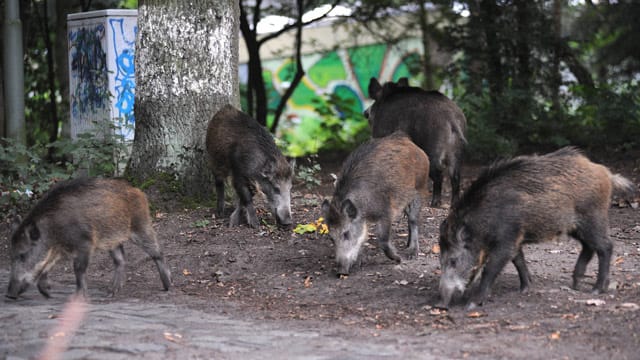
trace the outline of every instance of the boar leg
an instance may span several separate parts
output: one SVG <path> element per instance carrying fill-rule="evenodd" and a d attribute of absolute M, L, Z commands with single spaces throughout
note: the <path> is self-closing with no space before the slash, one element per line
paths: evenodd
<path fill-rule="evenodd" d="M 521 248 L 517 255 L 512 261 L 516 268 L 519 276 L 520 282 L 520 292 L 526 292 L 529 288 L 531 280 L 530 274 L 526 265 L 525 259 Z"/>
<path fill-rule="evenodd" d="M 224 193 L 224 177 L 215 176 L 215 181 L 216 193 L 217 199 L 216 197 L 217 205 L 216 212 L 219 217 L 223 217 L 224 213 L 224 204 L 225 200 Z"/>
<path fill-rule="evenodd" d="M 441 198 L 442 188 L 443 176 L 442 171 L 434 167 L 430 172 L 430 177 L 433 182 L 433 191 L 432 196 L 431 207 L 437 208 L 441 206 Z"/>
<path fill-rule="evenodd" d="M 171 283 L 171 276 L 170 271 L 166 264 L 155 234 L 150 224 L 146 231 L 136 234 L 132 238 L 133 242 L 139 246 L 152 258 L 156 265 L 165 291 L 169 290 Z"/>
<path fill-rule="evenodd" d="M 588 263 L 593 256 L 594 251 L 598 256 L 598 270 L 597 279 L 592 291 L 595 294 L 606 292 L 609 282 L 610 259 L 612 254 L 613 246 L 607 234 L 608 225 L 594 218 L 590 223 L 589 229 L 578 229 L 573 236 L 581 242 L 583 247 L 575 267 L 573 277 L 573 285 L 575 289 L 579 280 L 584 274 Z"/>
<path fill-rule="evenodd" d="M 114 275 L 112 285 L 112 289 L 111 296 L 115 295 L 121 290 L 125 277 L 125 266 L 124 249 L 122 243 L 115 248 L 109 251 L 114 263 L 115 268 L 114 271 Z"/>
<path fill-rule="evenodd" d="M 484 266 L 480 282 L 477 287 L 472 288 L 467 298 L 468 298 L 467 309 L 472 309 L 482 304 L 482 303 L 486 298 L 493 283 L 498 275 L 510 260 L 511 249 L 499 249 L 493 248 L 489 253 L 491 254 Z"/>
<path fill-rule="evenodd" d="M 451 166 L 450 174 L 451 190 L 451 206 L 453 206 L 457 201 L 459 197 L 460 187 L 460 167 L 456 164 Z"/>
<path fill-rule="evenodd" d="M 598 270 L 597 280 L 593 288 L 592 292 L 595 294 L 604 293 L 608 290 L 609 282 L 609 276 L 610 262 L 612 254 L 613 246 L 609 240 L 609 239 L 605 237 L 607 241 L 602 247 L 596 248 L 596 252 L 598 256 L 599 265 Z"/>
<path fill-rule="evenodd" d="M 54 265 L 61 256 L 60 252 L 54 249 L 50 249 L 47 254 L 46 258 L 43 262 L 39 264 L 35 272 L 37 280 L 37 287 L 40 293 L 46 298 L 50 298 L 50 292 L 49 294 L 50 286 L 48 280 L 48 274 Z"/>
<path fill-rule="evenodd" d="M 256 229 L 259 225 L 255 209 L 252 202 L 253 195 L 251 191 L 247 180 L 239 177 L 234 177 L 233 182 L 238 198 L 238 205 L 234 211 L 230 222 L 230 226 L 235 226 L 240 225 L 245 218 L 248 225 Z"/>
<path fill-rule="evenodd" d="M 43 272 L 40 276 L 37 283 L 37 287 L 40 293 L 46 298 L 50 298 L 50 285 L 48 281 L 48 272 Z"/>
<path fill-rule="evenodd" d="M 418 256 L 419 248 L 419 226 L 418 221 L 419 215 L 421 208 L 421 201 L 419 197 L 417 197 L 406 207 L 405 212 L 408 218 L 409 236 L 407 246 L 409 250 L 409 257 L 410 259 Z"/>
<path fill-rule="evenodd" d="M 90 254 L 90 250 L 82 250 L 84 251 L 79 251 L 73 260 L 73 267 L 76 278 L 76 293 L 81 295 L 85 298 L 87 298 L 87 293 L 86 272 L 89 262 Z"/>
<path fill-rule="evenodd" d="M 378 242 L 385 254 L 388 258 L 393 260 L 398 263 L 400 263 L 401 259 L 397 252 L 395 248 L 389 241 L 390 234 L 391 228 L 391 222 L 389 218 L 384 218 L 380 220 L 377 226 L 377 234 Z"/>
<path fill-rule="evenodd" d="M 580 253 L 574 269 L 572 287 L 574 290 L 578 290 L 580 280 L 584 275 L 587 266 L 594 254 L 594 250 L 589 247 L 586 244 L 582 243 L 582 249 Z"/>

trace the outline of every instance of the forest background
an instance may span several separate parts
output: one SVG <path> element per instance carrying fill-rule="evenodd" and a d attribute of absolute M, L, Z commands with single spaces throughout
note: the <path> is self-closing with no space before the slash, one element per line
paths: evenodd
<path fill-rule="evenodd" d="M 275 133 L 283 150 L 293 156 L 305 156 L 326 152 L 351 150 L 370 135 L 361 108 L 353 100 L 338 93 L 319 94 L 312 105 L 319 119 L 301 132 L 285 124 L 287 105 L 306 74 L 301 61 L 293 61 L 281 77 L 291 76 L 287 89 L 270 88 L 269 75 L 262 67 L 260 47 L 288 33 L 296 33 L 302 40 L 291 56 L 299 57 L 306 29 L 328 20 L 337 28 L 346 23 L 359 23 L 359 30 L 390 46 L 401 43 L 409 33 L 423 44 L 421 55 L 405 57 L 404 70 L 413 85 L 444 91 L 463 109 L 469 122 L 467 160 L 485 162 L 504 156 L 535 151 L 542 152 L 571 144 L 588 150 L 623 155 L 637 149 L 640 141 L 640 46 L 640 3 L 636 1 L 580 1 L 576 0 L 526 1 L 336 1 L 328 4 L 323 1 L 270 2 L 240 0 L 240 31 L 249 56 L 247 81 L 240 85 L 242 108 Z M 73 141 L 69 139 L 68 121 L 69 117 L 66 17 L 69 13 L 107 8 L 137 8 L 137 1 L 91 1 L 19 0 L 24 50 L 26 144 L 5 137 L 4 100 L 0 100 L 0 164 L 0 191 L 13 194 L 12 189 L 36 192 L 45 190 L 50 180 L 73 176 L 80 168 L 92 175 L 106 175 L 120 171 L 121 164 L 112 161 L 114 153 L 126 155 L 127 149 L 115 138 L 106 135 L 113 129 L 108 128 L 99 136 L 88 134 Z M 274 16 L 289 19 L 282 28 L 266 33 L 257 32 L 259 20 Z M 319 16 L 309 19 L 297 15 L 320 8 L 327 9 Z M 403 31 L 399 35 L 389 30 L 395 19 L 401 19 Z M 4 206 L 15 202 L 11 197 L 0 197 Z M 447 62 L 435 61 L 439 54 L 447 54 Z M 367 82 L 370 74 L 362 73 L 360 82 Z"/>

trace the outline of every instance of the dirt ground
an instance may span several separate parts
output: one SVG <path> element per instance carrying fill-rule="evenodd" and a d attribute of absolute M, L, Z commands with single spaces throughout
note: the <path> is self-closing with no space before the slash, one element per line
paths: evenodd
<path fill-rule="evenodd" d="M 135 298 L 145 302 L 170 302 L 183 307 L 276 323 L 312 324 L 334 329 L 343 338 L 391 336 L 422 337 L 426 343 L 435 334 L 451 339 L 451 346 L 458 346 L 454 339 L 470 339 L 472 346 L 448 349 L 441 354 L 446 358 L 586 358 L 639 359 L 640 355 L 640 210 L 613 202 L 610 212 L 610 233 L 615 247 L 612 261 L 610 290 L 607 294 L 592 295 L 589 291 L 595 280 L 597 259 L 592 260 L 579 292 L 570 288 L 572 270 L 580 250 L 579 242 L 567 239 L 525 247 L 525 256 L 533 278 L 532 288 L 525 294 L 518 292 L 519 281 L 514 267 L 510 263 L 494 284 L 491 295 L 482 307 L 471 312 L 458 308 L 443 310 L 432 307 L 438 302 L 439 262 L 437 244 L 439 223 L 447 214 L 448 204 L 438 210 L 424 206 L 421 213 L 420 254 L 417 258 L 397 265 L 385 257 L 372 238 L 365 247 L 363 265 L 346 278 L 336 277 L 332 244 L 328 236 L 314 233 L 298 234 L 276 228 L 274 219 L 259 199 L 257 208 L 263 224 L 258 230 L 246 227 L 228 228 L 228 218 L 215 218 L 212 208 L 184 209 L 166 195 L 150 189 L 148 193 L 152 204 L 155 226 L 173 276 L 173 287 L 167 296 L 161 289 L 161 283 L 153 262 L 133 244 L 125 244 L 127 281 L 123 291 L 112 300 Z M 296 224 L 314 223 L 320 216 L 320 205 L 323 199 L 331 196 L 332 180 L 328 173 L 338 171 L 340 159 L 322 162 L 321 185 L 309 188 L 299 181 L 295 184 L 292 196 L 293 217 Z M 112 275 L 112 262 L 107 253 L 96 253 L 89 268 L 89 294 L 94 289 L 108 289 Z M 70 262 L 61 260 L 50 276 L 53 286 L 73 288 L 75 284 Z M 628 158 L 607 165 L 640 184 L 640 159 Z M 8 269 L 8 219 L 0 224 L 0 267 Z M 406 218 L 394 223 L 394 242 L 403 255 L 407 236 Z M 466 167 L 463 171 L 465 189 L 477 173 L 478 167 Z M 449 194 L 442 197 L 448 202 Z"/>

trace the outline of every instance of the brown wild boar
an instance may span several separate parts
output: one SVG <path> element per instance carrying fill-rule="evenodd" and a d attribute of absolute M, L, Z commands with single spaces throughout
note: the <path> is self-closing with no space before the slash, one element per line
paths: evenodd
<path fill-rule="evenodd" d="M 72 257 L 77 288 L 76 292 L 87 296 L 86 272 L 91 255 L 97 249 L 108 250 L 115 264 L 112 293 L 117 293 L 121 288 L 125 279 L 123 242 L 130 240 L 142 248 L 156 263 L 164 289 L 168 290 L 171 284 L 170 270 L 166 265 L 152 225 L 147 198 L 143 192 L 131 186 L 125 180 L 89 178 L 81 178 L 56 184 L 34 207 L 21 222 L 18 218 L 14 223 L 11 238 L 11 276 L 6 296 L 15 299 L 33 283 L 37 283 L 37 288 L 45 297 L 49 297 L 48 273 L 59 258 L 65 255 Z"/>
<path fill-rule="evenodd" d="M 400 130 L 408 134 L 412 141 L 426 153 L 430 161 L 429 176 L 433 182 L 432 207 L 439 207 L 441 203 L 441 198 L 443 174 L 447 173 L 451 183 L 452 196 L 451 201 L 452 205 L 458 198 L 460 187 L 460 170 L 463 152 L 463 148 L 466 143 L 465 133 L 466 129 L 466 118 L 462 111 L 454 102 L 438 91 L 427 91 L 420 88 L 409 86 L 407 78 L 402 78 L 396 82 L 387 82 L 381 85 L 376 78 L 371 78 L 368 88 L 369 96 L 375 101 L 365 112 L 374 138 L 383 137 Z"/>
<path fill-rule="evenodd" d="M 217 215 L 222 217 L 224 209 L 224 182 L 227 176 L 231 173 L 233 185 L 237 195 L 236 207 L 230 218 L 230 226 L 235 226 L 246 223 L 253 227 L 258 227 L 259 223 L 253 203 L 253 197 L 257 189 L 264 193 L 278 224 L 287 227 L 292 225 L 290 199 L 294 162 L 289 163 L 276 146 L 272 136 L 251 117 L 229 105 L 225 105 L 209 122 L 206 137 L 206 147 L 215 178 L 217 197 Z"/>
<path fill-rule="evenodd" d="M 361 247 L 368 237 L 368 223 L 377 223 L 376 235 L 380 246 L 388 258 L 398 262 L 402 261 L 395 248 L 389 241 L 392 223 L 404 211 L 408 217 L 409 231 L 408 247 L 410 256 L 416 256 L 418 252 L 418 241 L 419 215 L 421 208 L 421 200 L 428 196 L 428 176 L 429 160 L 426 154 L 419 148 L 403 133 L 395 133 L 387 137 L 369 140 L 351 153 L 343 164 L 332 199 L 323 201 L 322 209 L 329 228 L 329 234 L 335 245 L 336 251 L 336 259 L 339 274 L 346 275 L 357 261 Z"/>
<path fill-rule="evenodd" d="M 613 188 L 628 193 L 635 192 L 635 186 L 628 180 L 619 175 L 612 174 L 606 167 L 592 162 L 575 148 L 568 147 L 545 155 L 537 156 L 522 156 L 499 162 L 485 170 L 472 184 L 450 211 L 440 228 L 441 269 L 440 294 L 445 307 L 458 295 L 471 309 L 484 301 L 494 280 L 509 261 L 513 262 L 519 274 L 521 291 L 526 291 L 530 283 L 530 275 L 526 265 L 522 248 L 524 244 L 541 242 L 565 235 L 571 236 L 583 245 L 574 270 L 572 287 L 576 290 L 588 263 L 595 253 L 598 257 L 598 275 L 593 289 L 594 293 L 604 292 L 608 289 L 610 261 L 613 246 L 608 234 L 608 213 Z"/>

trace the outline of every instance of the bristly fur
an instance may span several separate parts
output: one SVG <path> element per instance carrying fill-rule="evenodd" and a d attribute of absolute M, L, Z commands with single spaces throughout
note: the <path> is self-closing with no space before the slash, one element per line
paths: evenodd
<path fill-rule="evenodd" d="M 465 209 L 473 204 L 479 203 L 484 193 L 485 189 L 490 182 L 512 172 L 523 168 L 527 162 L 524 158 L 520 157 L 516 158 L 504 160 L 499 160 L 483 170 L 475 181 L 471 185 L 461 196 L 457 203 L 453 205 L 453 212 L 456 214 L 463 209 Z"/>
<path fill-rule="evenodd" d="M 16 230 L 15 234 L 22 232 L 28 226 L 35 223 L 39 218 L 53 211 L 56 211 L 56 207 L 60 204 L 60 199 L 70 194 L 79 195 L 86 191 L 93 189 L 98 178 L 79 177 L 74 179 L 67 180 L 56 184 L 40 199 L 27 215 Z"/>
<path fill-rule="evenodd" d="M 491 182 L 507 174 L 524 169 L 537 158 L 570 157 L 583 156 L 583 153 L 578 149 L 572 146 L 567 146 L 556 151 L 545 155 L 519 156 L 514 158 L 499 160 L 483 170 L 478 177 L 464 193 L 453 207 L 455 212 L 479 202 L 487 185 Z M 536 185 L 532 183 L 532 190 Z"/>
<path fill-rule="evenodd" d="M 76 178 L 78 179 L 68 180 L 54 185 L 36 204 L 30 211 L 15 230 L 12 235 L 22 233 L 26 228 L 37 221 L 39 217 L 51 211 L 55 211 L 55 207 L 58 202 L 57 200 L 65 195 L 65 194 L 79 190 L 87 183 L 88 179 L 86 178 Z M 12 245 L 13 245 L 16 237 L 12 236 Z"/>
<path fill-rule="evenodd" d="M 382 101 L 388 99 L 388 98 L 406 94 L 422 93 L 427 94 L 434 96 L 439 96 L 443 97 L 447 99 L 445 95 L 437 91 L 429 90 L 425 90 L 421 88 L 417 87 L 407 86 L 402 86 L 392 82 L 387 82 L 382 85 L 382 89 L 380 99 L 377 101 Z"/>

